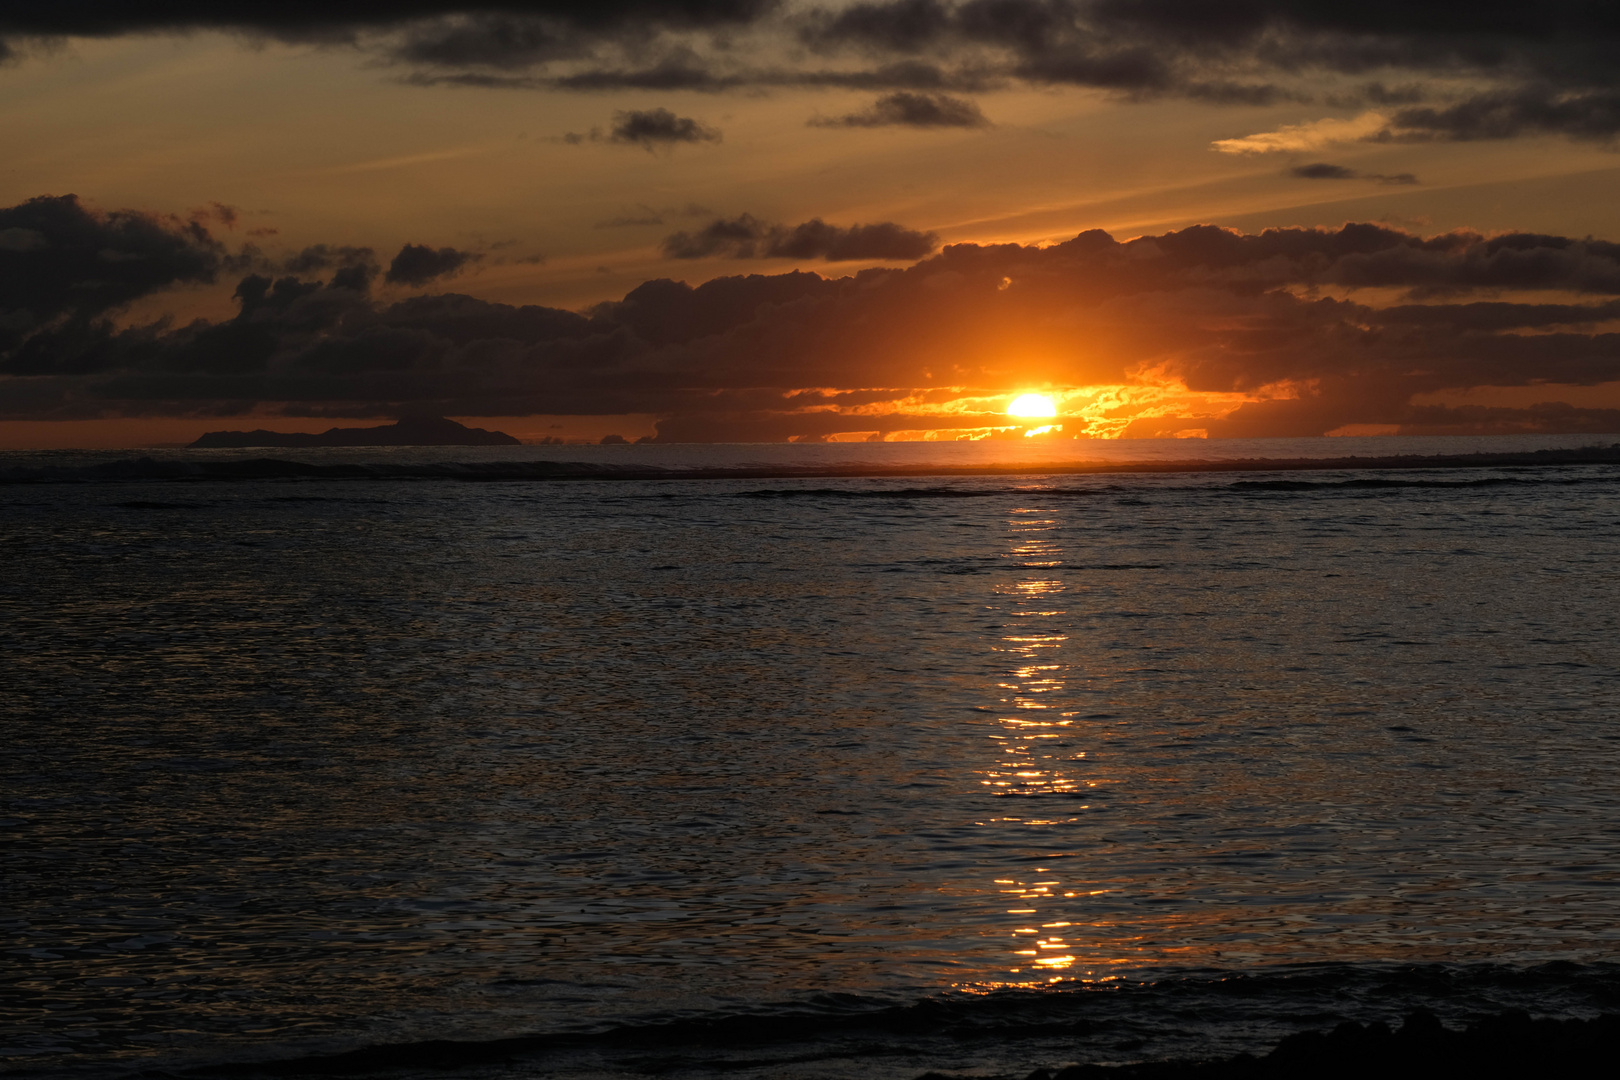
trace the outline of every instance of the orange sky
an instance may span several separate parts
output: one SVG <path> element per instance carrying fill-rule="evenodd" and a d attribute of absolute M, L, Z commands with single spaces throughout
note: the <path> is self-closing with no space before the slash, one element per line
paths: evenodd
<path fill-rule="evenodd" d="M 0 67 L 1 208 L 73 193 L 88 213 L 125 210 L 184 219 L 201 210 L 220 265 L 99 307 L 85 316 L 117 329 L 238 318 L 237 285 L 250 272 L 277 278 L 309 247 L 371 249 L 378 271 L 365 301 L 377 312 L 415 296 L 459 292 L 486 302 L 584 311 L 662 277 L 696 285 L 727 276 L 811 271 L 828 278 L 914 264 L 917 256 L 829 258 L 784 240 L 800 222 L 841 228 L 889 223 L 930 245 L 1054 245 L 1096 228 L 1122 241 L 1211 222 L 1240 232 L 1372 222 L 1423 237 L 1458 229 L 1620 239 L 1613 133 L 1521 124 L 1500 138 L 1444 127 L 1415 113 L 1523 91 L 1506 73 L 1442 59 L 1351 68 L 1330 59 L 1343 30 L 1283 4 L 1277 25 L 1326 59 L 1280 68 L 1244 38 L 1213 60 L 1162 27 L 1088 22 L 1119 64 L 1150 44 L 1170 60 L 1150 89 L 1084 76 L 1028 74 L 1079 62 L 1074 28 L 1054 23 L 1042 43 L 1009 45 L 967 5 L 939 3 L 936 34 L 920 45 L 881 20 L 895 5 L 717 4 L 713 20 L 695 5 L 652 5 L 675 13 L 637 36 L 581 18 L 569 4 L 492 4 L 572 45 L 516 57 L 468 47 L 484 16 L 429 3 L 437 19 L 291 27 L 223 14 L 207 23 L 62 22 L 43 4 L 0 19 L 12 60 Z M 939 417 L 1002 408 L 986 398 L 1045 387 L 1061 395 L 1068 432 L 1139 435 L 1199 429 L 1242 406 L 1329 392 L 1333 371 L 1193 381 L 1192 337 L 1149 347 L 1134 330 L 1128 364 L 1087 360 L 1092 329 L 1053 298 L 1048 326 L 955 376 L 848 372 L 840 390 L 892 389 L 883 403 L 826 406 L 856 419 L 874 413 Z M 258 390 L 205 403 L 177 383 L 172 401 L 88 398 L 84 360 L 42 359 L 72 305 L 42 314 L 27 299 L 4 303 L 26 329 L 0 353 L 0 446 L 175 442 L 206 429 L 250 425 L 302 431 L 385 418 L 410 395 L 375 383 L 367 396 L 290 404 Z M 1413 386 L 1383 408 L 1523 410 L 1549 401 L 1597 412 L 1620 408 L 1620 367 L 1603 358 L 1553 382 L 1530 368 Z M 566 431 L 571 438 L 650 434 L 713 381 L 686 358 L 680 399 L 526 398 L 507 430 Z M 1378 306 L 1438 299 L 1414 279 L 1384 288 L 1302 278 L 1266 286 Z M 1447 302 L 1593 302 L 1608 294 L 1562 278 L 1517 289 L 1497 280 Z M 645 72 L 697 67 L 729 84 L 568 87 L 557 80 L 625 77 L 638 63 Z M 460 253 L 457 268 L 421 281 L 380 274 L 406 243 Z M 674 237 L 737 221 L 758 223 L 757 239 L 674 259 Z M 1438 45 L 1444 38 L 1394 24 L 1357 29 L 1354 41 Z M 44 250 L 27 227 L 0 219 L 0 263 Z M 1558 42 L 1580 42 L 1579 26 L 1525 44 L 1527 64 L 1553 65 Z M 949 77 L 937 90 L 893 81 L 898 64 L 930 64 Z M 1563 106 L 1608 90 L 1597 75 L 1561 89 Z M 661 116 L 678 126 L 636 138 L 624 118 Z M 770 393 L 823 384 L 819 370 L 765 384 Z M 1588 323 L 1579 348 L 1611 355 L 1601 327 Z M 970 110 L 948 123 L 906 113 L 920 107 Z M 960 384 L 960 399 L 922 402 L 916 394 Z M 475 415 L 439 389 L 440 412 Z M 1355 423 L 1412 423 L 1362 409 Z M 334 264 L 290 272 L 325 281 Z M 1335 430 L 1347 416 L 1326 409 L 1319 423 Z M 1171 419 L 1164 432 L 1144 423 L 1157 411 Z M 743 335 L 746 311 L 721 331 Z"/>

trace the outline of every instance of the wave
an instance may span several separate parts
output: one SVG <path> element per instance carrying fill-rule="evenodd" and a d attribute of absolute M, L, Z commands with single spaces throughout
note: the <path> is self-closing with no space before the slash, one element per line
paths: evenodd
<path fill-rule="evenodd" d="M 1303 1077 L 1352 1080 L 1374 1075 L 1428 1078 L 1458 1076 L 1485 1078 L 1596 1075 L 1613 1067 L 1620 1048 L 1620 1015 L 1606 1014 L 1590 1019 L 1536 1019 L 1517 1009 L 1473 1020 L 1462 1031 L 1447 1029 L 1430 1010 L 1420 1009 L 1408 1014 L 1397 1030 L 1380 1021 L 1366 1025 L 1348 1021 L 1328 1032 L 1302 1032 L 1286 1037 L 1261 1059 L 1246 1053 L 1222 1060 L 1190 1060 L 1112 1065 L 1076 1065 L 1057 1070 L 1037 1069 L 1027 1080 L 1264 1080 Z"/>
<path fill-rule="evenodd" d="M 1611 474 L 1598 476 L 1522 477 L 1518 476 L 1473 478 L 1461 480 L 1405 479 L 1378 477 L 1362 477 L 1333 481 L 1272 480 L 1233 482 L 1228 488 L 1237 491 L 1278 491 L 1369 490 L 1443 488 L 1447 489 L 1558 484 L 1572 484 L 1592 482 L 1614 482 L 1619 476 Z"/>
<path fill-rule="evenodd" d="M 749 1009 L 652 1016 L 589 1028 L 476 1040 L 434 1039 L 280 1057 L 167 1064 L 163 1077 L 354 1076 L 450 1069 L 476 1077 L 510 1076 L 514 1067 L 558 1077 L 681 1072 L 689 1076 L 780 1076 L 785 1067 L 816 1062 L 816 1075 L 908 1080 L 933 1073 L 1026 1076 L 1033 1080 L 1085 1080 L 1090 1077 L 1335 1076 L 1352 1062 L 1351 1075 L 1427 1060 L 1549 1062 L 1537 1072 L 1559 1074 L 1556 1063 L 1620 1049 L 1620 965 L 1555 962 L 1538 966 L 1346 964 L 1294 965 L 1245 973 L 1207 970 L 1171 971 L 1015 988 L 974 987 L 906 1003 L 840 993 Z M 59 1071 L 18 1074 L 39 1077 L 64 1075 Z"/>
<path fill-rule="evenodd" d="M 1078 463 L 942 464 L 885 465 L 873 463 L 766 464 L 711 466 L 681 466 L 575 461 L 364 461 L 326 462 L 273 458 L 222 458 L 211 456 L 141 457 L 74 465 L 14 465 L 0 468 L 0 484 L 110 483 L 152 481 L 382 480 L 447 480 L 474 482 L 865 478 L 920 476 L 1105 475 L 1110 474 L 1223 473 L 1547 468 L 1620 464 L 1620 444 L 1530 451 L 1377 457 L 1091 462 Z M 1337 483 L 1362 486 L 1439 484 L 1431 480 L 1356 480 Z M 1453 483 L 1493 484 L 1512 482 L 1512 478 L 1494 478 Z M 913 489 L 909 497 L 924 497 L 941 489 Z M 1309 481 L 1265 481 L 1274 486 Z"/>
<path fill-rule="evenodd" d="M 763 489 L 736 493 L 736 497 L 760 499 L 795 498 L 865 499 L 873 498 L 910 499 L 942 498 L 947 499 L 988 497 L 1006 492 L 981 489 L 949 488 L 853 489 L 823 488 L 788 488 L 784 489 Z"/>

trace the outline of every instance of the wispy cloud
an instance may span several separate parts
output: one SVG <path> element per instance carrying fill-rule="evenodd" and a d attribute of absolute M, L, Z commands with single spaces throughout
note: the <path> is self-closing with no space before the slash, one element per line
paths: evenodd
<path fill-rule="evenodd" d="M 317 170 L 324 174 L 349 174 L 394 169 L 470 157 L 486 152 L 490 147 L 480 145 L 463 147 L 369 160 Z"/>
<path fill-rule="evenodd" d="M 1287 174 L 1297 179 L 1314 180 L 1353 180 L 1358 179 L 1386 185 L 1414 185 L 1420 182 L 1414 173 L 1383 174 L 1377 173 L 1366 173 L 1344 166 L 1323 162 L 1318 162 L 1291 167 Z"/>
<path fill-rule="evenodd" d="M 1384 113 L 1369 110 L 1352 119 L 1327 118 L 1307 123 L 1283 126 L 1273 131 L 1258 133 L 1237 138 L 1218 140 L 1211 144 L 1211 148 L 1221 153 L 1251 155 L 1273 153 L 1295 153 L 1313 150 L 1333 144 L 1366 140 L 1387 129 L 1390 120 Z"/>

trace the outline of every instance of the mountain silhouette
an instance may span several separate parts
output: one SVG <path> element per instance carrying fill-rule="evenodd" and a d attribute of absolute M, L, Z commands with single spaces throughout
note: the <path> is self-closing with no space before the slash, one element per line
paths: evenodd
<path fill-rule="evenodd" d="M 190 448 L 325 447 L 422 446 L 476 446 L 521 445 L 520 440 L 505 433 L 469 427 L 443 417 L 405 417 L 394 424 L 368 428 L 332 428 L 320 434 L 275 432 L 266 430 L 208 432 L 190 444 Z"/>

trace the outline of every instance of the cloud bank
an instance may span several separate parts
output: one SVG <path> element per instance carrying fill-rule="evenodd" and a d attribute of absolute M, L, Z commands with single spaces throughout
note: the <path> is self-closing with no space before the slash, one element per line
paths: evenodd
<path fill-rule="evenodd" d="M 49 40 L 205 30 L 359 50 L 414 85 L 575 90 L 749 90 L 785 86 L 846 88 L 929 95 L 1020 85 L 1088 87 L 1134 101 L 1174 95 L 1220 106 L 1315 101 L 1337 108 L 1375 107 L 1387 123 L 1359 136 L 1409 141 L 1499 139 L 1548 134 L 1609 143 L 1620 131 L 1620 12 L 1610 0 L 1569 0 L 1461 5 L 1448 0 L 1347 4 L 1302 0 L 1249 0 L 1233 4 L 1180 3 L 1169 0 L 868 0 L 851 4 L 789 3 L 772 0 L 414 0 L 321 4 L 298 0 L 273 5 L 165 0 L 136 4 L 99 0 L 68 4 L 12 0 L 0 10 L 0 60 Z M 922 100 L 888 98 L 861 116 L 875 123 L 915 123 Z M 1279 138 L 1314 139 L 1306 123 Z M 1231 139 L 1243 153 L 1259 135 Z"/>
<path fill-rule="evenodd" d="M 717 278 L 697 286 L 657 279 L 585 312 L 500 304 L 452 293 L 388 300 L 371 292 L 378 262 L 365 249 L 314 246 L 237 280 L 237 315 L 222 321 L 120 326 L 112 320 L 123 304 L 269 264 L 265 256 L 228 248 L 197 222 L 130 211 L 97 212 L 64 195 L 0 209 L 0 280 L 8 305 L 0 315 L 0 419 L 62 419 L 111 416 L 235 416 L 254 411 L 306 416 L 488 415 L 657 413 L 663 440 L 733 440 L 983 433 L 1007 423 L 1001 412 L 1013 391 L 1045 386 L 1059 398 L 1068 431 L 1153 436 L 1200 428 L 1215 436 L 1313 435 L 1364 424 L 1425 432 L 1620 431 L 1620 413 L 1535 397 L 1538 386 L 1581 387 L 1620 381 L 1620 244 L 1525 233 L 1422 236 L 1374 224 L 1248 233 L 1202 226 L 1122 242 L 1095 230 L 1050 247 L 956 244 L 907 266 L 830 279 L 807 271 Z M 813 223 L 776 232 L 746 218 L 751 243 L 801 244 L 816 259 L 856 232 Z M 1521 387 L 1537 406 L 1497 409 L 1412 403 L 1475 387 Z"/>

